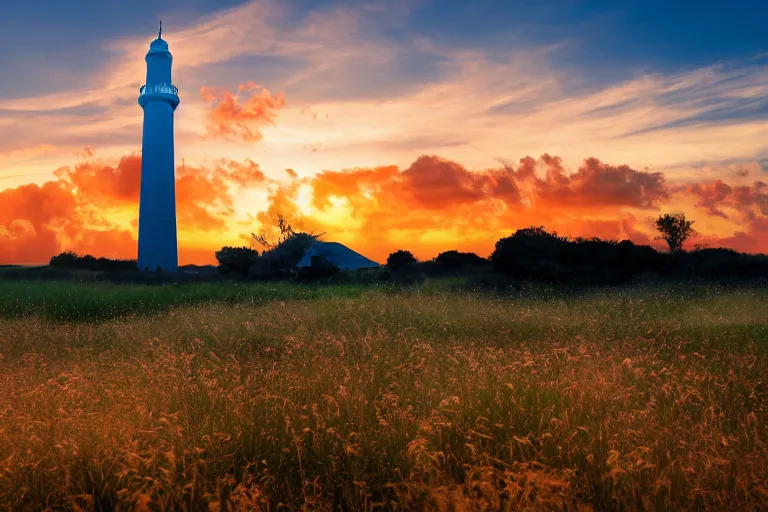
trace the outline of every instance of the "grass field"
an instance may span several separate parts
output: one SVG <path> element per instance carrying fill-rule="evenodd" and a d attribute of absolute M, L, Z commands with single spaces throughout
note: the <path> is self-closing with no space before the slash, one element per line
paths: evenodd
<path fill-rule="evenodd" d="M 768 291 L 700 287 L 597 290 L 573 295 L 537 290 L 504 296 L 459 292 L 439 283 L 413 289 L 223 284 L 155 286 L 0 281 L 0 508 L 21 510 L 60 509 L 217 510 L 761 510 L 768 506 Z"/>

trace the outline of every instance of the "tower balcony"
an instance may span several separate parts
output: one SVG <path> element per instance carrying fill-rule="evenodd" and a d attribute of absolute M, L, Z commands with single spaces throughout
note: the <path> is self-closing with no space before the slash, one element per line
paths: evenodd
<path fill-rule="evenodd" d="M 156 100 L 164 101 L 170 104 L 175 109 L 178 105 L 180 101 L 178 95 L 178 88 L 170 83 L 161 83 L 159 84 L 147 84 L 140 87 L 138 102 L 143 107 L 151 101 Z"/>

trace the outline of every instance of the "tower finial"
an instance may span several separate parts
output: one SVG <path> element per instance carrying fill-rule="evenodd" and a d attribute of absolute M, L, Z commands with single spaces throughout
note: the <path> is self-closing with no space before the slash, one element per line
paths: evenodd
<path fill-rule="evenodd" d="M 160 25 L 158 39 L 161 39 L 162 33 L 162 20 L 160 20 Z"/>

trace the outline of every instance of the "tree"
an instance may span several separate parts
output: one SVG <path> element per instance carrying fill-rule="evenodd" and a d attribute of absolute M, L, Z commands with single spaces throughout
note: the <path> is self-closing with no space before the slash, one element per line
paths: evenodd
<path fill-rule="evenodd" d="M 511 236 L 498 240 L 490 257 L 494 272 L 500 273 L 515 277 L 536 278 L 551 280 L 556 280 L 560 278 L 563 271 L 560 259 L 560 254 L 563 248 L 569 243 L 567 238 L 559 236 L 556 232 L 548 232 L 543 226 L 519 229 Z"/>
<path fill-rule="evenodd" d="M 231 247 L 227 246 L 216 252 L 215 256 L 219 264 L 220 271 L 224 274 L 237 273 L 245 277 L 251 267 L 257 260 L 259 255 L 257 251 L 248 247 Z"/>
<path fill-rule="evenodd" d="M 387 265 L 391 270 L 395 270 L 404 268 L 417 262 L 417 260 L 410 251 L 403 250 L 399 250 L 390 254 L 387 259 Z"/>
<path fill-rule="evenodd" d="M 252 233 L 252 236 L 255 241 L 267 249 L 274 249 L 295 234 L 293 228 L 282 214 L 278 214 L 277 223 L 277 228 L 279 233 L 277 242 L 273 242 L 268 238 L 267 234 L 263 231 L 258 235 Z"/>
<path fill-rule="evenodd" d="M 479 256 L 475 253 L 461 252 L 454 250 L 451 250 L 440 253 L 435 259 L 435 261 L 444 267 L 450 269 L 457 269 L 463 267 L 480 266 L 488 264 L 488 260 Z"/>
<path fill-rule="evenodd" d="M 555 231 L 550 232 L 546 230 L 544 226 L 532 226 L 525 228 L 519 229 L 515 232 L 513 236 L 522 237 L 540 237 L 550 239 L 554 239 L 562 241 L 566 241 L 566 238 L 558 236 L 557 232 Z"/>
<path fill-rule="evenodd" d="M 660 216 L 656 221 L 656 229 L 662 234 L 655 239 L 667 241 L 671 252 L 678 252 L 682 250 L 682 245 L 689 237 L 692 231 L 691 226 L 695 221 L 687 221 L 683 213 L 673 215 L 667 214 Z"/>
<path fill-rule="evenodd" d="M 50 258 L 49 265 L 53 267 L 73 268 L 77 268 L 79 261 L 79 256 L 75 253 L 71 251 L 66 251 L 54 256 Z"/>
<path fill-rule="evenodd" d="M 263 279 L 285 278 L 294 275 L 296 271 L 295 267 L 310 247 L 326 233 L 315 234 L 295 230 L 283 214 L 277 213 L 276 225 L 270 231 L 278 233 L 276 242 L 263 230 L 258 234 L 251 233 L 252 238 L 264 248 L 262 255 L 257 261 L 258 265 L 253 265 L 251 269 L 251 276 Z"/>
<path fill-rule="evenodd" d="M 109 259 L 104 257 L 96 258 L 90 254 L 80 256 L 71 251 L 67 251 L 52 257 L 49 262 L 50 267 L 55 267 L 75 269 L 82 269 L 96 271 L 134 271 L 138 270 L 137 264 L 136 260 L 123 260 Z"/>
<path fill-rule="evenodd" d="M 274 247 L 264 252 L 262 256 L 262 265 L 259 273 L 262 278 L 270 279 L 288 277 L 292 275 L 296 270 L 296 266 L 306 253 L 317 240 L 318 235 L 314 235 L 307 233 L 297 232 L 292 234 Z"/>

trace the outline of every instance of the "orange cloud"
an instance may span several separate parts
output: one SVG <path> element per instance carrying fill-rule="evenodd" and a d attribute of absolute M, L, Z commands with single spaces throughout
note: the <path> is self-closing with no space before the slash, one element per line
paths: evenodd
<path fill-rule="evenodd" d="M 560 158 L 544 155 L 538 159 L 528 157 L 521 159 L 518 165 L 477 171 L 435 156 L 422 156 L 403 171 L 394 166 L 323 172 L 306 181 L 313 189 L 313 204 L 316 218 L 326 218 L 332 213 L 350 219 L 320 229 L 336 234 L 381 261 L 395 248 L 408 248 L 424 259 L 453 247 L 488 255 L 497 239 L 523 227 L 542 224 L 565 235 L 619 240 L 629 239 L 635 242 L 663 247 L 663 243 L 656 241 L 653 220 L 663 209 L 676 208 L 692 203 L 702 207 L 702 197 L 707 198 L 707 215 L 715 215 L 713 208 L 729 206 L 733 209 L 731 225 L 734 235 L 698 235 L 691 243 L 706 239 L 710 245 L 731 244 L 744 250 L 768 252 L 768 242 L 761 242 L 766 226 L 753 220 L 765 217 L 765 185 L 759 182 L 747 187 L 700 183 L 684 186 L 667 184 L 662 173 L 636 170 L 624 165 L 615 167 L 590 157 L 573 173 L 567 173 Z M 712 188 L 721 190 L 710 197 Z"/>
<path fill-rule="evenodd" d="M 530 158 L 521 161 L 521 168 L 518 172 L 535 183 L 536 190 L 535 194 L 542 205 L 546 204 L 561 208 L 586 207 L 616 207 L 655 208 L 659 203 L 667 198 L 667 192 L 664 186 L 664 176 L 658 172 L 653 173 L 634 170 L 625 165 L 617 166 L 608 165 L 595 158 L 587 158 L 574 174 L 567 176 L 560 158 L 543 155 L 540 159 L 546 167 L 546 178 L 542 180 L 533 176 L 529 169 L 532 161 Z"/>
<path fill-rule="evenodd" d="M 256 142 L 263 138 L 259 128 L 265 124 L 273 124 L 278 110 L 284 106 L 284 97 L 282 93 L 272 97 L 270 91 L 250 82 L 238 86 L 238 93 L 234 94 L 222 88 L 208 87 L 201 87 L 201 95 L 203 100 L 211 104 L 208 113 L 208 122 L 207 131 L 209 136 L 240 139 L 246 142 Z M 251 93 L 249 98 L 242 98 L 243 93 Z"/>
<path fill-rule="evenodd" d="M 177 170 L 177 210 L 180 239 L 195 241 L 180 248 L 181 263 L 214 263 L 214 252 L 239 230 L 244 244 L 259 223 L 271 236 L 277 215 L 285 215 L 296 229 L 327 233 L 326 238 L 343 242 L 379 261 L 398 248 L 409 249 L 423 260 L 449 248 L 489 255 L 496 240 L 526 226 L 543 225 L 566 236 L 623 240 L 664 247 L 655 237 L 654 220 L 661 212 L 682 211 L 698 223 L 689 245 L 724 246 L 747 252 L 768 252 L 768 188 L 763 181 L 737 185 L 718 180 L 686 184 L 667 183 L 663 174 L 607 164 L 591 157 L 573 172 L 569 174 L 559 158 L 546 155 L 522 158 L 518 164 L 473 171 L 456 162 L 433 156 L 421 156 L 405 169 L 392 166 L 326 171 L 305 179 L 290 171 L 286 181 L 269 180 L 254 161 L 219 160 L 205 166 L 180 165 Z M 92 158 L 56 171 L 57 180 L 43 185 L 27 185 L 0 192 L 0 259 L 4 262 L 41 262 L 65 248 L 110 257 L 135 257 L 141 159 L 138 155 L 128 155 L 114 163 Z M 233 192 L 256 188 L 267 190 L 267 204 L 243 213 Z M 246 212 L 253 222 L 239 222 L 235 217 Z"/>
<path fill-rule="evenodd" d="M 39 263 L 64 250 L 116 258 L 134 258 L 136 254 L 136 238 L 141 169 L 141 156 L 129 155 L 120 159 L 115 166 L 104 160 L 85 160 L 72 167 L 63 167 L 55 171 L 56 180 L 39 185 L 26 185 L 0 191 L 0 263 Z M 267 180 L 257 164 L 249 160 L 239 162 L 223 159 L 208 167 L 189 167 L 183 164 L 177 170 L 177 213 L 179 232 L 224 231 L 233 212 L 232 187 L 252 187 L 261 185 Z"/>
<path fill-rule="evenodd" d="M 71 189 L 87 198 L 93 206 L 106 206 L 116 202 L 136 204 L 139 196 L 141 169 L 141 156 L 134 154 L 121 158 L 116 166 L 112 165 L 105 161 L 95 160 L 86 160 L 79 163 L 72 168 L 65 167 L 54 171 L 54 175 L 70 185 Z M 92 153 L 85 153 L 90 157 Z"/>
<path fill-rule="evenodd" d="M 321 209 L 331 205 L 328 199 L 332 196 L 345 197 L 353 201 L 356 197 L 370 191 L 380 192 L 382 187 L 386 187 L 400 174 L 397 166 L 384 166 L 371 169 L 352 169 L 344 171 L 324 171 L 313 177 L 311 181 L 313 189 L 313 202 L 316 208 Z"/>
<path fill-rule="evenodd" d="M 703 182 L 680 186 L 675 189 L 678 193 L 690 194 L 697 199 L 696 205 L 705 209 L 712 215 L 727 218 L 731 216 L 725 212 L 723 208 L 730 208 L 752 219 L 768 215 L 768 184 L 761 181 L 756 181 L 751 185 L 730 186 L 722 180 L 718 179 L 709 183 Z"/>
<path fill-rule="evenodd" d="M 652 209 L 669 197 L 662 174 L 637 171 L 625 166 L 613 166 L 605 164 L 594 158 L 587 159 L 575 173 L 567 175 L 561 159 L 544 154 L 539 160 L 528 157 L 521 159 L 517 169 L 509 165 L 496 169 L 472 171 L 457 163 L 434 156 L 421 156 L 409 167 L 401 172 L 396 166 L 320 173 L 312 179 L 315 206 L 319 209 L 328 207 L 328 196 L 344 196 L 354 204 L 361 203 L 361 196 L 374 194 L 389 204 L 397 203 L 407 205 L 409 210 L 452 211 L 471 205 L 487 205 L 513 210 L 523 210 L 532 208 L 566 210 L 629 208 Z"/>
<path fill-rule="evenodd" d="M 0 191 L 0 256 L 0 261 L 9 263 L 39 261 L 42 255 L 54 255 L 58 249 L 58 234 L 75 214 L 76 200 L 67 186 L 60 182 L 50 182 L 40 186 L 32 184 Z"/>

